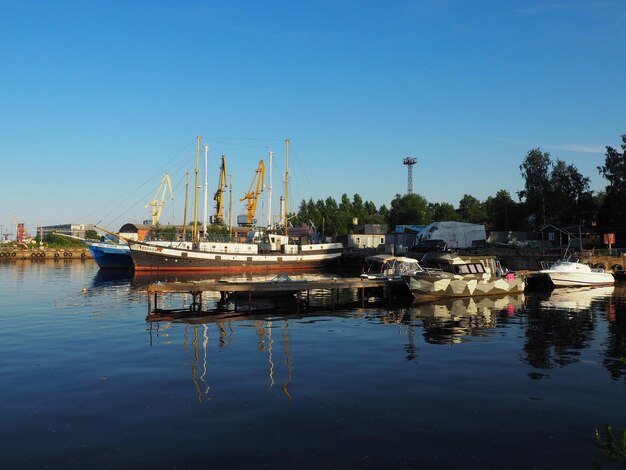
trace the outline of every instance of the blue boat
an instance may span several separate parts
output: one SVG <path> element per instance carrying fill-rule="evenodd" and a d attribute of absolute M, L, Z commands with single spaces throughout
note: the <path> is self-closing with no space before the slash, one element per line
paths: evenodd
<path fill-rule="evenodd" d="M 128 244 L 124 243 L 100 242 L 86 242 L 91 253 L 95 261 L 98 265 L 100 269 L 126 269 L 128 270 L 133 268 L 133 262 Z"/>

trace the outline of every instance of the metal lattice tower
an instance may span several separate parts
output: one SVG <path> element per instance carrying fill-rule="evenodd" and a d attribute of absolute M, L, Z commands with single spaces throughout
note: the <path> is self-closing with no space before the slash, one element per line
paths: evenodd
<path fill-rule="evenodd" d="M 413 193 L 413 177 L 412 173 L 413 165 L 417 164 L 417 159 L 413 157 L 405 157 L 402 164 L 407 165 L 408 173 L 407 195 Z"/>

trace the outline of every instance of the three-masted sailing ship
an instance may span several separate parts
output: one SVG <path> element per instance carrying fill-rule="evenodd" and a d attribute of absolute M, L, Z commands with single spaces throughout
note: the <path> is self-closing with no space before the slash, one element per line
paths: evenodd
<path fill-rule="evenodd" d="M 274 233 L 269 230 L 250 231 L 246 242 L 217 242 L 200 240 L 195 219 L 193 225 L 192 240 L 168 245 L 156 245 L 133 240 L 126 240 L 129 244 L 134 266 L 136 272 L 194 271 L 233 272 L 263 272 L 322 268 L 336 263 L 341 255 L 344 246 L 340 243 L 308 243 L 308 241 L 295 243 L 289 238 L 287 218 L 285 215 L 282 233 Z M 287 139 L 285 187 L 287 197 L 289 176 L 288 172 L 289 142 Z M 197 214 L 198 187 L 197 180 L 195 185 L 194 214 Z M 196 180 L 200 145 L 199 137 L 196 164 Z"/>

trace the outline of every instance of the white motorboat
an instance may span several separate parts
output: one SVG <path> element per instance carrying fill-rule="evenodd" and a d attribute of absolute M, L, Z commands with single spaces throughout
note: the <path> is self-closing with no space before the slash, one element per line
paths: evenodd
<path fill-rule="evenodd" d="M 573 261 L 564 259 L 555 262 L 545 269 L 540 270 L 539 273 L 548 276 L 555 287 L 576 286 L 614 285 L 615 280 L 612 274 L 606 272 L 600 268 L 593 268 L 576 260 Z"/>

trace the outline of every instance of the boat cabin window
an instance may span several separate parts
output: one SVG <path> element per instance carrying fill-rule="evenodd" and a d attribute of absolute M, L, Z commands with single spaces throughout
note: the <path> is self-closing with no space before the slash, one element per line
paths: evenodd
<path fill-rule="evenodd" d="M 460 274 L 467 274 L 474 273 L 472 274 L 480 273 L 484 273 L 486 272 L 483 265 L 479 263 L 474 263 L 472 264 L 467 264 L 457 265 L 457 272 Z"/>

